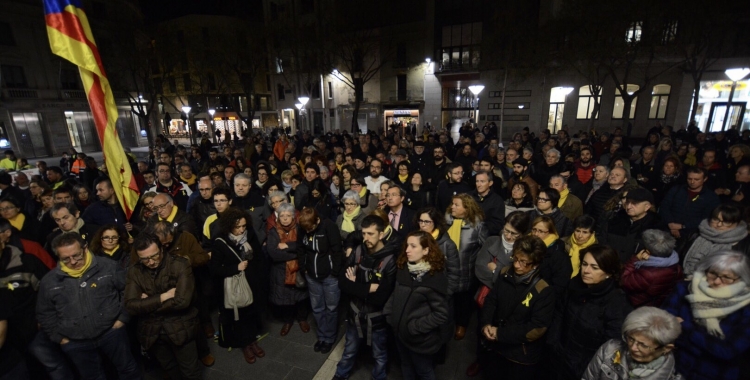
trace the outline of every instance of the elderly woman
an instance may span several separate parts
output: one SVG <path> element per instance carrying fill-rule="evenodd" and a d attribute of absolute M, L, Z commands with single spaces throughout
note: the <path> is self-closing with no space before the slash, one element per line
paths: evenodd
<path fill-rule="evenodd" d="M 624 293 L 617 285 L 621 266 L 618 254 L 612 247 L 597 244 L 582 250 L 581 269 L 579 275 L 573 278 L 557 304 L 554 321 L 549 333 L 548 343 L 552 346 L 552 370 L 558 379 L 580 379 L 590 360 L 602 344 L 611 339 L 621 338 L 621 326 L 626 316 L 631 310 Z"/>
<path fill-rule="evenodd" d="M 32 216 L 28 216 L 21 211 L 22 204 L 16 199 L 11 196 L 0 201 L 0 216 L 8 220 L 13 227 L 20 232 L 19 236 L 23 239 L 30 240 L 43 244 L 44 243 L 43 238 L 39 236 L 39 221 Z"/>
<path fill-rule="evenodd" d="M 662 308 L 681 319 L 682 333 L 674 344 L 680 349 L 676 351 L 677 370 L 691 379 L 739 379 L 741 362 L 746 359 L 750 343 L 750 285 L 750 264 L 746 255 L 731 251 L 720 251 L 702 259 L 696 267 L 691 281 L 678 283 L 676 290 L 666 301 Z"/>
<path fill-rule="evenodd" d="M 512 265 L 511 258 L 515 241 L 522 236 L 527 234 L 529 230 L 529 219 L 527 214 L 516 210 L 505 218 L 505 224 L 499 236 L 494 236 L 488 237 L 477 255 L 475 270 L 475 275 L 483 285 L 491 289 L 497 277 L 498 270 Z"/>
<path fill-rule="evenodd" d="M 676 380 L 681 378 L 676 369 L 675 357 L 672 353 L 675 347 L 674 343 L 682 331 L 678 318 L 663 310 L 653 307 L 645 306 L 631 312 L 625 320 L 622 326 L 622 337 L 609 340 L 602 345 L 591 360 L 583 376 L 582 380 L 639 379 L 668 380 Z"/>
<path fill-rule="evenodd" d="M 534 209 L 533 197 L 528 185 L 524 182 L 519 182 L 514 184 L 510 190 L 511 197 L 505 203 L 506 216 L 515 211 L 520 211 L 527 212 Z"/>
<path fill-rule="evenodd" d="M 682 269 L 679 264 L 679 256 L 674 249 L 676 241 L 668 232 L 654 229 L 643 231 L 641 238 L 644 247 L 625 264 L 621 280 L 621 287 L 625 291 L 632 306 L 636 308 L 642 306 L 661 306 L 666 297 L 672 292 L 675 286 L 683 277 Z"/>
<path fill-rule="evenodd" d="M 309 295 L 306 289 L 297 287 L 296 279 L 299 269 L 299 264 L 297 258 L 298 250 L 297 243 L 298 227 L 295 216 L 296 212 L 294 206 L 289 203 L 280 203 L 276 209 L 278 216 L 276 225 L 268 233 L 267 247 L 269 256 L 272 262 L 270 281 L 270 291 L 269 300 L 274 307 L 276 316 L 284 322 L 280 332 L 280 336 L 286 336 L 292 327 L 294 320 L 298 322 L 301 330 L 305 333 L 310 332 L 310 326 L 307 321 L 308 311 L 307 306 Z"/>
<path fill-rule="evenodd" d="M 342 202 L 344 206 L 344 212 L 337 217 L 336 224 L 338 226 L 342 241 L 353 231 L 361 229 L 361 223 L 365 216 L 360 205 L 360 198 L 357 192 L 349 189 L 342 198 Z"/>
<path fill-rule="evenodd" d="M 369 213 L 378 207 L 378 197 L 370 192 L 367 187 L 364 177 L 359 176 L 352 178 L 350 182 L 350 186 L 351 190 L 357 192 L 359 196 L 360 200 L 359 204 L 361 207 L 362 211 L 365 215 L 369 215 Z M 382 183 L 381 185 L 381 192 L 382 190 Z"/>
<path fill-rule="evenodd" d="M 742 211 L 740 207 L 734 204 L 721 204 L 713 210 L 710 217 L 699 224 L 697 233 L 689 237 L 686 245 L 687 249 L 682 252 L 681 257 L 684 257 L 683 268 L 686 276 L 692 275 L 696 269 L 697 264 L 706 256 L 717 251 L 733 249 L 735 250 L 744 251 L 741 247 L 745 247 L 750 244 L 748 236 L 748 226 L 742 219 Z"/>
<path fill-rule="evenodd" d="M 553 319 L 555 300 L 554 292 L 541 276 L 540 268 L 545 256 L 546 248 L 542 240 L 533 236 L 524 236 L 518 238 L 513 245 L 513 253 L 510 258 L 512 264 L 499 270 L 500 275 L 486 299 L 484 307 L 481 312 L 480 323 L 482 330 L 482 344 L 490 351 L 480 360 L 486 379 L 497 379 L 500 373 L 503 379 L 515 380 L 540 378 L 540 362 L 544 348 L 544 336 Z"/>

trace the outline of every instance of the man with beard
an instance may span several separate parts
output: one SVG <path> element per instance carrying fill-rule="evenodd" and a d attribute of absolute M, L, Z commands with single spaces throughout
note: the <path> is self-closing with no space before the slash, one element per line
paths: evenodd
<path fill-rule="evenodd" d="M 189 187 L 185 184 L 172 177 L 172 172 L 169 164 L 161 162 L 157 165 L 157 184 L 148 191 L 169 194 L 177 206 L 181 210 L 186 210 L 189 197 L 192 193 Z"/>
<path fill-rule="evenodd" d="M 643 231 L 656 227 L 659 218 L 655 211 L 654 199 L 653 194 L 648 190 L 640 187 L 632 190 L 629 190 L 623 202 L 623 207 L 616 213 L 614 217 L 607 222 L 605 231 L 597 232 L 597 239 L 599 239 L 599 244 L 604 244 L 615 247 L 620 256 L 620 261 L 623 265 L 634 255 Z"/>
<path fill-rule="evenodd" d="M 476 200 L 485 215 L 484 224 L 488 231 L 488 236 L 494 236 L 499 235 L 505 224 L 505 205 L 502 197 L 492 190 L 493 182 L 493 176 L 490 171 L 480 170 L 475 176 L 475 190 L 469 194 Z"/>
<path fill-rule="evenodd" d="M 591 149 L 587 147 L 582 147 L 580 153 L 580 158 L 576 161 L 574 169 L 576 177 L 580 183 L 587 186 L 592 179 L 595 166 L 592 160 L 593 158 Z"/>
<path fill-rule="evenodd" d="M 472 165 L 476 159 L 472 152 L 472 148 L 470 144 L 467 143 L 462 146 L 460 154 L 459 152 L 455 158 L 455 162 L 461 164 L 464 170 L 464 173 L 471 173 L 472 169 Z"/>
<path fill-rule="evenodd" d="M 598 220 L 603 215 L 605 203 L 608 201 L 628 182 L 629 178 L 627 172 L 622 168 L 616 167 L 611 170 L 606 184 L 603 185 L 591 195 L 585 206 L 585 213 L 586 213 Z"/>
<path fill-rule="evenodd" d="M 467 193 L 472 189 L 463 182 L 464 171 L 462 166 L 455 162 L 448 165 L 446 169 L 446 178 L 439 183 L 437 189 L 437 196 L 436 203 L 439 210 L 446 210 L 452 203 L 453 196 L 462 193 Z"/>
<path fill-rule="evenodd" d="M 508 189 L 512 189 L 515 184 L 521 182 L 525 182 L 528 186 L 532 197 L 532 201 L 536 203 L 539 187 L 538 183 L 532 179 L 528 172 L 529 167 L 529 163 L 526 159 L 522 158 L 516 158 L 513 162 L 513 176 L 509 179 L 508 184 Z"/>
<path fill-rule="evenodd" d="M 425 143 L 421 141 L 416 141 L 413 148 L 414 152 L 410 159 L 411 165 L 411 173 L 426 173 L 429 166 L 430 162 L 428 155 L 424 153 L 425 151 Z"/>
<path fill-rule="evenodd" d="M 367 185 L 367 189 L 372 193 L 378 195 L 380 194 L 380 185 L 389 179 L 381 175 L 383 171 L 383 162 L 376 158 L 371 161 L 369 169 L 371 174 L 364 179 Z"/>
<path fill-rule="evenodd" d="M 446 150 L 442 146 L 438 145 L 433 148 L 433 160 L 432 165 L 430 169 L 430 173 L 428 177 L 428 182 L 433 186 L 439 185 L 437 184 L 444 179 L 446 174 L 447 166 L 451 162 L 446 156 Z"/>
<path fill-rule="evenodd" d="M 641 156 L 631 167 L 631 173 L 636 179 L 639 185 L 646 187 L 655 182 L 655 177 L 658 173 L 655 167 L 654 153 L 655 148 L 651 146 L 642 147 Z"/>
<path fill-rule="evenodd" d="M 264 242 L 266 237 L 266 220 L 270 215 L 270 211 L 266 204 L 265 200 L 261 194 L 260 189 L 253 187 L 251 179 L 243 173 L 235 175 L 234 182 L 234 191 L 235 195 L 233 198 L 232 207 L 242 210 L 250 214 L 251 220 L 249 222 L 252 226 L 256 236 L 259 242 Z M 306 168 L 306 172 L 311 169 L 316 165 L 311 165 Z"/>
<path fill-rule="evenodd" d="M 687 185 L 673 186 L 668 192 L 659 208 L 659 214 L 661 218 L 662 228 L 667 227 L 672 235 L 677 239 L 688 237 L 697 231 L 698 226 L 702 220 L 708 218 L 715 207 L 721 202 L 716 194 L 705 186 L 707 179 L 705 170 L 697 167 L 690 167 L 687 171 Z"/>

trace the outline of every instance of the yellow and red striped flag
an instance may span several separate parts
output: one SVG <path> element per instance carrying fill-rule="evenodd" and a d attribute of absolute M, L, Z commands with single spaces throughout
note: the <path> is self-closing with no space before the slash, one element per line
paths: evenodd
<path fill-rule="evenodd" d="M 137 204 L 139 198 L 137 185 L 127 158 L 115 128 L 118 114 L 112 91 L 103 66 L 102 61 L 85 13 L 82 7 L 82 0 L 43 0 L 47 30 L 52 52 L 78 66 L 84 88 L 86 92 L 101 144 L 108 173 L 121 206 L 129 219 Z"/>

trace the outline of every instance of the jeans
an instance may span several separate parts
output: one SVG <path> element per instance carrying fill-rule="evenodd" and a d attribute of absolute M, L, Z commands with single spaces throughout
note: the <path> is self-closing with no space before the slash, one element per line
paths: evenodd
<path fill-rule="evenodd" d="M 435 380 L 436 376 L 434 370 L 434 366 L 433 355 L 419 354 L 411 351 L 396 338 L 396 344 L 401 360 L 402 375 L 405 380 L 414 380 L 418 379 L 423 380 Z"/>
<path fill-rule="evenodd" d="M 198 358 L 195 341 L 190 341 L 178 347 L 172 343 L 168 336 L 161 334 L 151 349 L 163 370 L 169 375 L 171 379 L 191 379 L 200 380 L 202 377 L 201 369 L 198 363 Z M 203 336 L 196 337 L 205 341 Z"/>
<path fill-rule="evenodd" d="M 73 371 L 69 365 L 66 357 L 61 349 L 59 342 L 52 342 L 44 331 L 39 331 L 34 339 L 29 345 L 29 351 L 44 367 L 51 380 L 66 380 L 74 378 Z"/>
<path fill-rule="evenodd" d="M 340 291 L 337 278 L 330 276 L 318 281 L 309 275 L 306 275 L 313 314 L 317 324 L 317 330 L 318 340 L 330 344 L 334 343 L 337 333 L 337 326 L 338 322 L 337 313 L 337 308 L 340 296 Z"/>
<path fill-rule="evenodd" d="M 117 370 L 119 380 L 142 379 L 140 371 L 131 353 L 125 327 L 117 329 L 111 329 L 96 339 L 72 340 L 68 343 L 60 346 L 62 350 L 74 363 L 81 375 L 81 380 L 102 380 L 107 379 L 101 364 L 99 352 L 105 355 L 110 360 Z"/>
<path fill-rule="evenodd" d="M 360 345 L 365 342 L 367 337 L 359 338 L 357 327 L 352 323 L 347 323 L 346 340 L 344 351 L 342 357 L 337 366 L 336 375 L 342 378 L 348 378 L 355 364 L 357 355 Z M 372 350 L 375 363 L 372 373 L 373 380 L 381 380 L 386 379 L 387 349 L 387 329 L 372 330 Z"/>

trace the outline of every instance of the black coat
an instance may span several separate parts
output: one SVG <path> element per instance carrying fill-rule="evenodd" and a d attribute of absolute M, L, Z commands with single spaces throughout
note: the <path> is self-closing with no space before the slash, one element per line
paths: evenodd
<path fill-rule="evenodd" d="M 343 249 L 339 231 L 334 222 L 327 219 L 321 218 L 319 223 L 315 230 L 309 233 L 300 233 L 298 237 L 299 260 L 300 269 L 308 275 L 316 279 L 323 279 L 329 276 L 337 277 L 341 271 L 343 256 Z"/>
<path fill-rule="evenodd" d="M 545 256 L 540 267 L 540 275 L 552 288 L 555 294 L 559 297 L 568 286 L 572 273 L 572 264 L 569 256 L 565 250 L 564 243 L 560 238 L 547 247 Z"/>
<path fill-rule="evenodd" d="M 437 194 L 436 205 L 439 211 L 445 211 L 452 203 L 452 197 L 457 194 L 466 193 L 470 192 L 471 188 L 463 182 L 455 183 L 449 183 L 448 180 L 442 180 L 438 185 L 437 190 Z"/>
<path fill-rule="evenodd" d="M 604 211 L 604 207 L 605 203 L 615 195 L 619 189 L 618 190 L 612 189 L 608 183 L 603 185 L 597 190 L 593 193 L 588 201 L 585 205 L 584 212 L 589 215 L 596 219 L 598 219 L 602 215 Z"/>
<path fill-rule="evenodd" d="M 490 189 L 489 193 L 483 197 L 478 194 L 476 190 L 471 192 L 470 194 L 475 200 L 483 211 L 485 215 L 484 224 L 487 229 L 488 236 L 494 236 L 500 234 L 505 224 L 505 205 L 502 197 Z"/>
<path fill-rule="evenodd" d="M 642 219 L 631 223 L 630 217 L 626 214 L 625 210 L 619 210 L 614 217 L 607 222 L 607 228 L 605 232 L 597 235 L 600 244 L 605 244 L 614 248 L 618 253 L 622 264 L 626 263 L 632 256 L 636 254 L 636 249 L 641 238 L 643 231 L 654 228 L 658 225 L 659 216 L 652 212 L 648 212 Z"/>

